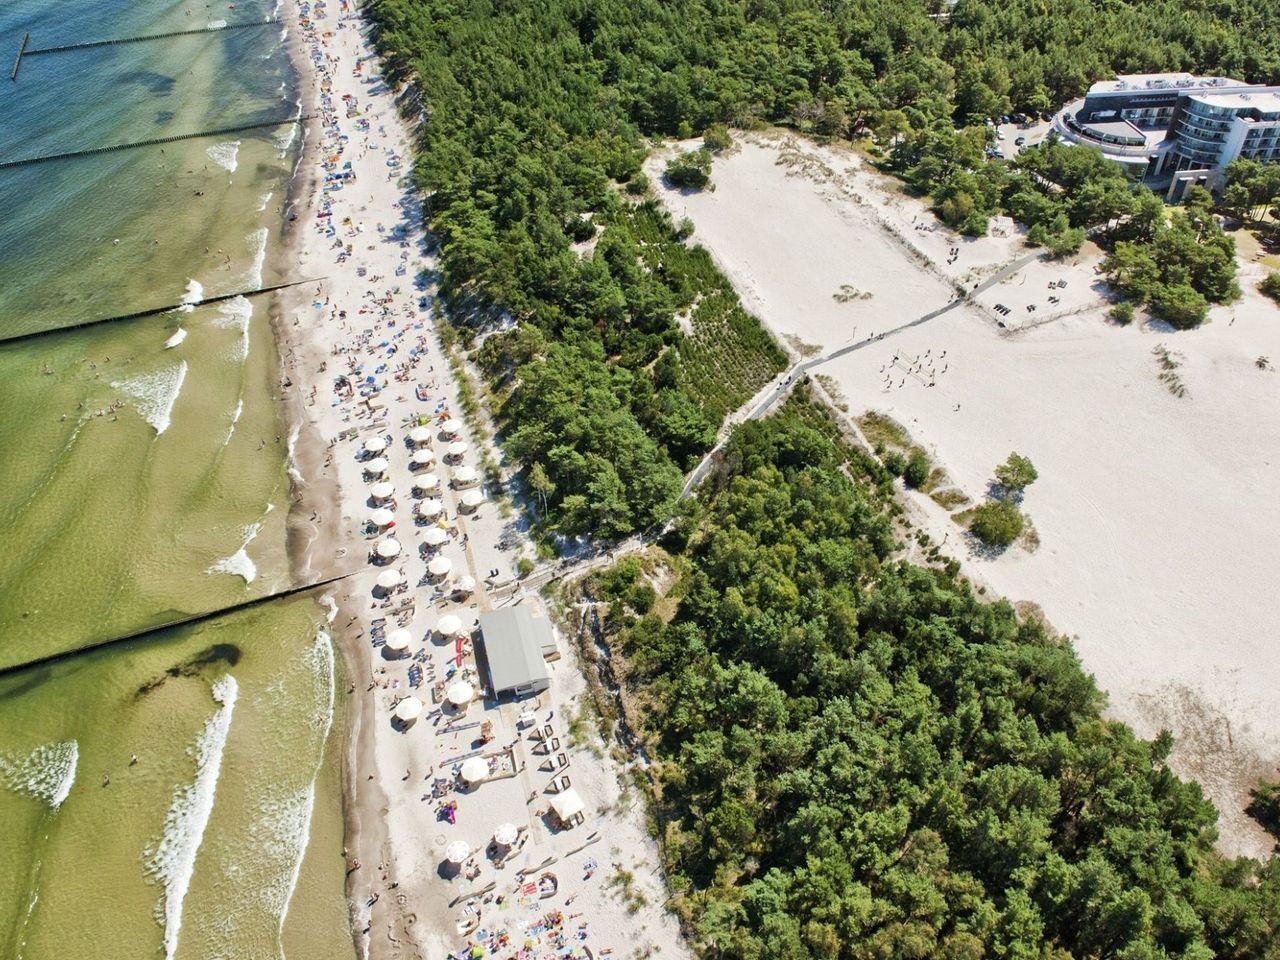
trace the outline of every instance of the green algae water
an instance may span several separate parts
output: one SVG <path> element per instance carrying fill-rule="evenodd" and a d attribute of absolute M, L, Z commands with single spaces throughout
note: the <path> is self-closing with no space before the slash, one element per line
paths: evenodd
<path fill-rule="evenodd" d="M 342 715 L 334 710 L 335 666 L 321 611 L 311 598 L 297 598 L 92 650 L 96 643 L 270 593 L 291 583 L 284 525 L 290 508 L 289 429 L 279 395 L 279 364 L 265 299 L 240 299 L 0 344 L 0 529 L 0 824 L 0 955 L 26 957 L 344 957 L 352 954 L 343 893 L 341 790 Z M 11 337 L 282 281 L 274 268 L 298 146 L 297 125 L 284 125 L 0 170 L 0 337 Z M 288 118 L 299 114 L 299 97 L 280 24 L 25 57 L 16 83 L 6 77 L 24 30 L 34 48 L 287 16 L 270 2 L 175 3 L 164 0 L 10 0 L 0 11 L 0 56 L 8 62 L 0 100 L 0 161 Z"/>

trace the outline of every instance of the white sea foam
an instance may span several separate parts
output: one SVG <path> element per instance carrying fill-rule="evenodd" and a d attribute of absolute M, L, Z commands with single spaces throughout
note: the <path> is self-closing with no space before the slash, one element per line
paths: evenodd
<path fill-rule="evenodd" d="M 9 789 L 44 801 L 52 810 L 57 810 L 68 795 L 74 783 L 78 762 L 78 742 L 74 740 L 52 742 L 38 746 L 27 755 L 0 755 L 0 784 Z"/>
<path fill-rule="evenodd" d="M 263 278 L 262 270 L 266 259 L 268 230 L 265 226 L 248 234 L 245 239 L 252 258 L 251 265 L 245 277 L 246 289 L 257 289 L 262 286 Z"/>
<path fill-rule="evenodd" d="M 232 417 L 232 425 L 237 424 L 242 415 L 244 404 L 243 397 L 238 402 Z"/>
<path fill-rule="evenodd" d="M 156 431 L 157 435 L 164 433 L 170 425 L 172 411 L 180 392 L 188 370 L 188 364 L 184 359 L 174 366 L 121 381 L 112 382 L 111 386 L 124 392 L 132 398 L 139 413 Z"/>
<path fill-rule="evenodd" d="M 297 135 L 299 125 L 295 123 L 290 123 L 285 132 L 276 137 L 276 146 L 280 153 L 281 158 L 292 144 Z"/>
<path fill-rule="evenodd" d="M 259 197 L 258 204 L 256 208 L 257 212 L 264 212 L 273 195 L 273 191 L 268 191 Z"/>
<path fill-rule="evenodd" d="M 179 327 L 171 337 L 167 339 L 164 345 L 165 349 L 171 349 L 178 346 L 187 338 L 188 334 L 185 329 Z"/>
<path fill-rule="evenodd" d="M 223 19 L 218 19 L 209 22 L 206 26 L 210 29 L 219 29 L 227 26 L 227 21 Z"/>
<path fill-rule="evenodd" d="M 249 351 L 249 322 L 253 312 L 253 306 L 247 298 L 238 296 L 230 300 L 222 302 L 219 306 L 218 312 L 212 322 L 219 327 L 239 329 L 241 336 L 239 354 L 235 359 L 242 362 L 247 358 Z"/>
<path fill-rule="evenodd" d="M 242 141 L 229 141 L 212 145 L 207 150 L 208 157 L 229 172 L 235 172 L 238 165 L 238 151 Z"/>
<path fill-rule="evenodd" d="M 187 286 L 181 301 L 181 306 L 174 312 L 190 313 L 194 311 L 194 305 L 204 298 L 204 289 L 201 283 L 193 278 L 188 280 Z"/>
<path fill-rule="evenodd" d="M 304 479 L 297 467 L 297 462 L 295 454 L 296 442 L 299 436 L 300 428 L 298 424 L 294 424 L 291 428 L 287 440 L 287 446 L 288 464 L 287 471 L 292 480 L 296 483 L 300 485 L 304 483 Z"/>
<path fill-rule="evenodd" d="M 261 523 L 255 523 L 245 528 L 245 534 L 246 538 L 238 551 L 230 556 L 217 561 L 208 569 L 207 573 L 226 573 L 242 577 L 247 585 L 252 583 L 256 576 L 256 565 L 247 554 L 247 549 L 251 542 L 255 539 L 261 528 Z"/>
<path fill-rule="evenodd" d="M 156 915 L 164 930 L 165 960 L 172 960 L 176 952 L 182 920 L 183 903 L 194 871 L 196 859 L 214 804 L 218 779 L 238 691 L 236 680 L 228 673 L 212 685 L 212 698 L 221 705 L 206 723 L 189 752 L 195 757 L 196 773 L 194 781 L 176 788 L 165 821 L 162 836 L 156 844 L 144 851 L 144 860 L 149 874 L 163 885 L 164 891 L 156 907 Z"/>

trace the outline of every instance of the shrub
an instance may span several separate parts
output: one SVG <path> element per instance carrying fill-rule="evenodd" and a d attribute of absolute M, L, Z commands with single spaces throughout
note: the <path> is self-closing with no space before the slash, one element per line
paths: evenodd
<path fill-rule="evenodd" d="M 1030 459 L 1012 451 L 1006 461 L 998 466 L 994 471 L 997 484 L 1005 491 L 1013 493 L 1021 493 L 1038 478 L 1038 473 Z"/>
<path fill-rule="evenodd" d="M 517 560 L 516 567 L 517 576 L 522 579 L 528 576 L 534 570 L 535 566 L 534 560 L 526 556 L 522 556 Z"/>
<path fill-rule="evenodd" d="M 888 452 L 883 456 L 882 461 L 886 469 L 891 474 L 896 477 L 903 475 L 907 468 L 908 464 L 906 459 L 900 451 L 893 450 Z"/>
<path fill-rule="evenodd" d="M 677 155 L 669 162 L 664 172 L 666 180 L 673 186 L 698 190 L 704 189 L 710 183 L 711 161 L 711 152 L 706 148 Z"/>
<path fill-rule="evenodd" d="M 969 528 L 987 546 L 1003 548 L 1011 545 L 1021 534 L 1024 527 L 1024 520 L 1021 513 L 1014 504 L 1006 500 L 988 500 L 975 509 Z"/>
<path fill-rule="evenodd" d="M 715 124 L 707 128 L 703 135 L 704 148 L 713 153 L 719 153 L 732 147 L 733 139 L 726 125 L 722 124 Z"/>
<path fill-rule="evenodd" d="M 1271 272 L 1258 285 L 1260 291 L 1265 295 L 1280 303 L 1280 272 Z"/>
<path fill-rule="evenodd" d="M 907 485 L 915 490 L 924 486 L 930 476 L 930 463 L 923 451 L 917 449 L 911 455 L 907 461 L 902 474 Z"/>
<path fill-rule="evenodd" d="M 1108 316 L 1119 325 L 1128 325 L 1133 321 L 1135 314 L 1135 310 L 1133 304 L 1129 301 L 1121 301 L 1113 306 L 1108 312 Z"/>
<path fill-rule="evenodd" d="M 628 195 L 635 196 L 643 196 L 649 191 L 650 183 L 648 177 L 641 172 L 637 172 L 626 182 L 625 189 Z"/>
<path fill-rule="evenodd" d="M 1152 298 L 1152 306 L 1157 315 L 1177 329 L 1188 329 L 1198 326 L 1207 317 L 1208 303 L 1205 297 L 1197 291 L 1188 283 L 1175 283 L 1166 285 L 1157 290 Z"/>

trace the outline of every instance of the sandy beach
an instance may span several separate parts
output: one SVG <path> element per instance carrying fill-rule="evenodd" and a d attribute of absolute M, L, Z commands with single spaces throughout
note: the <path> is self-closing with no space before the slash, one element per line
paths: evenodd
<path fill-rule="evenodd" d="M 675 922 L 661 907 L 666 897 L 658 857 L 625 776 L 582 712 L 587 689 L 568 638 L 558 636 L 550 690 L 521 702 L 487 700 L 473 647 L 477 619 L 485 610 L 522 603 L 544 616 L 540 599 L 522 592 L 512 573 L 524 540 L 484 474 L 476 439 L 459 415 L 455 381 L 438 335 L 430 288 L 416 281 L 434 267 L 425 251 L 418 203 L 409 189 L 410 136 L 383 81 L 360 22 L 345 4 L 295 6 L 305 87 L 312 87 L 324 122 L 311 124 L 297 183 L 315 185 L 298 193 L 291 268 L 298 276 L 327 277 L 282 309 L 284 386 L 298 398 L 295 461 L 301 495 L 292 530 L 296 563 L 305 572 L 356 571 L 334 596 L 332 631 L 346 661 L 353 718 L 348 775 L 348 887 L 356 946 L 361 956 L 434 957 L 461 955 L 480 945 L 496 956 L 685 956 Z M 565 830 L 550 808 L 567 783 L 583 801 L 582 822 Z M 477 784 L 461 779 L 462 762 L 483 756 L 491 772 Z M 516 832 L 511 844 L 497 842 L 500 826 Z"/>
<path fill-rule="evenodd" d="M 659 188 L 674 217 L 688 217 L 747 304 L 786 343 L 812 346 L 807 354 L 841 354 L 814 367 L 855 417 L 871 409 L 896 419 L 973 502 L 983 499 L 994 468 L 1012 449 L 1030 457 L 1041 475 L 1024 502 L 1040 545 L 1017 545 L 995 558 L 975 548 L 946 510 L 924 494 L 905 494 L 915 522 L 961 561 L 967 574 L 997 595 L 1038 604 L 1054 628 L 1072 637 L 1080 657 L 1110 698 L 1110 713 L 1148 738 L 1167 726 L 1178 740 L 1171 760 L 1178 773 L 1198 779 L 1220 810 L 1221 849 L 1230 854 L 1268 855 L 1272 842 L 1243 812 L 1251 786 L 1280 763 L 1280 723 L 1269 708 L 1278 664 L 1267 612 L 1270 586 L 1280 572 L 1273 545 L 1280 533 L 1280 515 L 1269 502 L 1280 475 L 1274 440 L 1280 435 L 1279 378 L 1255 361 L 1280 355 L 1277 309 L 1254 289 L 1262 266 L 1242 256 L 1242 302 L 1213 309 L 1207 325 L 1182 334 L 1153 323 L 1119 327 L 1108 320 L 1095 246 L 1064 262 L 1030 259 L 1013 224 L 996 222 L 990 238 L 957 236 L 852 152 L 774 136 L 748 138 L 713 166 L 714 193 L 688 194 Z M 999 282 L 925 321 L 910 324 L 1003 272 Z M 1175 376 L 1162 383 L 1157 347 L 1170 351 Z M 666 158 L 659 153 L 647 166 L 656 183 Z"/>

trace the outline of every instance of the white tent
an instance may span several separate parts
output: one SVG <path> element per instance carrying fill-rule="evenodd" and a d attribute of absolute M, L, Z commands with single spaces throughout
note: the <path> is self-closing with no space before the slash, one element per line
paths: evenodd
<path fill-rule="evenodd" d="M 431 432 L 429 428 L 425 426 L 419 426 L 412 429 L 410 433 L 410 439 L 412 443 L 419 446 L 427 444 L 431 441 Z"/>
<path fill-rule="evenodd" d="M 552 797 L 550 804 L 558 819 L 565 823 L 569 823 L 573 818 L 581 814 L 585 810 L 585 805 L 575 788 L 570 787 Z"/>
<path fill-rule="evenodd" d="M 471 850 L 468 844 L 462 840 L 457 840 L 448 845 L 446 852 L 446 858 L 449 862 L 456 863 L 462 863 L 467 860 L 471 854 Z"/>
<path fill-rule="evenodd" d="M 386 589 L 394 588 L 400 584 L 404 579 L 400 571 L 393 569 L 389 569 L 381 572 L 378 576 L 376 582 L 379 587 Z"/>
<path fill-rule="evenodd" d="M 443 636 L 454 636 L 462 632 L 463 625 L 461 619 L 457 616 L 452 614 L 448 614 L 440 618 L 437 624 L 437 631 Z"/>
<path fill-rule="evenodd" d="M 457 439 L 461 434 L 461 428 L 454 420 L 448 420 L 442 425 L 442 429 L 446 436 L 452 439 Z"/>
<path fill-rule="evenodd" d="M 415 478 L 414 482 L 414 486 L 419 489 L 426 491 L 430 491 L 438 488 L 440 480 L 437 474 L 433 472 L 421 475 Z"/>
<path fill-rule="evenodd" d="M 391 559 L 399 555 L 401 551 L 401 544 L 394 538 L 388 537 L 378 542 L 375 549 L 378 556 L 384 559 Z"/>
<path fill-rule="evenodd" d="M 484 498 L 481 492 L 475 489 L 469 489 L 463 493 L 460 499 L 461 505 L 468 508 L 473 509 L 479 506 L 483 503 Z"/>
<path fill-rule="evenodd" d="M 476 582 L 475 578 L 469 575 L 464 575 L 457 580 L 457 590 L 464 593 L 469 593 L 475 590 L 476 586 Z"/>
<path fill-rule="evenodd" d="M 381 527 L 385 527 L 393 523 L 395 519 L 395 515 L 393 511 L 387 508 L 378 508 L 373 510 L 370 516 L 370 521 L 376 526 Z"/>
<path fill-rule="evenodd" d="M 479 755 L 465 760 L 461 767 L 461 777 L 469 783 L 474 784 L 488 778 L 490 771 L 488 761 Z"/>
<path fill-rule="evenodd" d="M 373 475 L 381 475 L 385 473 L 389 467 L 389 463 L 387 459 L 383 457 L 376 457 L 364 463 L 364 468 L 365 472 Z"/>
<path fill-rule="evenodd" d="M 462 465 L 454 471 L 453 477 L 455 484 L 464 485 L 474 483 L 478 478 L 477 471 L 472 467 L 468 465 Z"/>
<path fill-rule="evenodd" d="M 503 846 L 512 846 L 518 840 L 519 834 L 519 830 L 516 825 L 509 823 L 505 823 L 498 826 L 495 830 L 493 836 L 496 843 Z"/>
<path fill-rule="evenodd" d="M 395 650 L 403 650 L 408 648 L 412 640 L 412 635 L 409 630 L 403 628 L 399 628 L 391 631 L 386 635 L 385 644 L 388 649 Z"/>
<path fill-rule="evenodd" d="M 446 691 L 446 696 L 450 703 L 457 707 L 464 706 L 469 703 L 474 699 L 475 693 L 474 689 L 468 682 L 459 680 L 450 685 Z"/>
<path fill-rule="evenodd" d="M 448 574 L 452 568 L 452 562 L 447 557 L 437 556 L 432 559 L 428 565 L 428 570 L 431 575 L 438 577 L 442 577 Z"/>
<path fill-rule="evenodd" d="M 365 440 L 363 446 L 366 451 L 373 453 L 379 453 L 385 450 L 387 445 L 386 441 L 382 437 L 374 436 Z"/>
<path fill-rule="evenodd" d="M 395 717 L 402 722 L 410 722 L 420 716 L 423 710 L 423 702 L 414 696 L 408 696 L 397 704 L 395 711 Z"/>
<path fill-rule="evenodd" d="M 469 448 L 468 444 L 464 441 L 460 440 L 456 440 L 449 444 L 447 451 L 448 455 L 452 457 L 459 457 L 465 454 Z"/>
<path fill-rule="evenodd" d="M 417 509 L 417 513 L 421 516 L 428 519 L 433 518 L 441 514 L 443 510 L 443 504 L 439 499 L 431 498 L 419 502 Z"/>
<path fill-rule="evenodd" d="M 447 532 L 443 529 L 437 526 L 431 526 L 426 529 L 423 536 L 424 542 L 429 546 L 439 546 L 447 542 L 449 538 Z"/>
<path fill-rule="evenodd" d="M 435 459 L 435 454 L 429 449 L 417 449 L 410 455 L 411 466 L 415 467 L 422 467 L 430 465 Z"/>
<path fill-rule="evenodd" d="M 373 484 L 370 488 L 370 495 L 376 499 L 383 500 L 390 498 L 394 493 L 395 489 L 393 483 L 382 481 Z"/>

